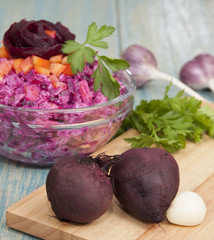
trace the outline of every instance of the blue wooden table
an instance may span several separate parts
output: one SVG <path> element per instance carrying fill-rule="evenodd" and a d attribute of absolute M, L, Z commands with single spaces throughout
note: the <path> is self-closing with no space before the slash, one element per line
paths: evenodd
<path fill-rule="evenodd" d="M 87 29 L 89 24 L 95 21 L 100 26 L 104 24 L 116 27 L 116 31 L 113 36 L 108 39 L 110 48 L 105 51 L 105 55 L 118 58 L 123 50 L 130 45 L 135 43 L 140 44 L 152 51 L 158 62 L 158 67 L 161 71 L 169 74 L 174 77 L 178 78 L 180 70 L 183 64 L 195 56 L 200 53 L 209 53 L 214 55 L 213 41 L 214 37 L 214 29 L 213 25 L 214 13 L 214 1 L 210 0 L 197 0 L 193 1 L 175 0 L 109 0 L 63 0 L 59 1 L 53 0 L 0 0 L 0 35 L 2 39 L 4 33 L 14 21 L 19 21 L 24 18 L 28 20 L 33 20 L 45 19 L 54 22 L 60 21 L 76 34 L 76 39 L 81 42 L 85 40 Z M 45 168 L 31 167 L 9 161 L 3 157 L 0 157 L 0 240 L 17 239 L 36 239 L 33 237 L 8 228 L 6 225 L 6 209 L 13 204 L 45 183 L 49 168 Z M 139 103 L 140 99 L 162 98 L 166 87 L 167 83 L 155 79 L 143 88 L 137 90 L 135 97 L 135 105 Z M 214 102 L 214 95 L 208 90 L 198 92 L 203 96 L 209 100 Z M 174 95 L 179 90 L 173 86 L 170 91 L 170 95 Z"/>

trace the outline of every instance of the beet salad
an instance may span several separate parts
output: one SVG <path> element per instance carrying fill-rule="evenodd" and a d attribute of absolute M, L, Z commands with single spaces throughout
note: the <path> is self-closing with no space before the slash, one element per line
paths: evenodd
<path fill-rule="evenodd" d="M 55 24 L 45 20 L 29 21 L 24 19 L 19 22 L 13 23 L 5 33 L 3 37 L 3 45 L 0 50 L 0 154 L 10 159 L 27 164 L 43 166 L 51 165 L 63 157 L 71 156 L 77 153 L 84 154 L 90 154 L 106 143 L 115 135 L 123 120 L 133 107 L 133 92 L 129 88 L 135 89 L 132 83 L 135 82 L 126 75 L 127 83 L 123 74 L 129 66 L 125 60 L 113 59 L 106 56 L 100 56 L 94 47 L 108 48 L 108 43 L 102 40 L 114 32 L 115 27 L 103 25 L 99 30 L 95 22 L 89 25 L 87 36 L 83 44 L 76 42 L 75 35 L 66 27 L 59 22 Z"/>
<path fill-rule="evenodd" d="M 12 24 L 4 36 L 3 41 L 4 46 L 0 47 L 0 104 L 17 107 L 40 109 L 66 109 L 86 107 L 102 103 L 108 101 L 107 97 L 103 95 L 99 89 L 95 92 L 93 87 L 94 83 L 94 79 L 92 75 L 97 67 L 97 61 L 95 60 L 91 63 L 86 63 L 83 70 L 75 74 L 72 71 L 70 63 L 67 62 L 68 56 L 63 54 L 61 50 L 63 43 L 68 40 L 75 40 L 75 35 L 59 22 L 55 24 L 44 20 L 36 21 L 31 21 L 21 20 L 20 22 Z M 126 91 L 125 87 L 121 87 L 120 92 Z"/>

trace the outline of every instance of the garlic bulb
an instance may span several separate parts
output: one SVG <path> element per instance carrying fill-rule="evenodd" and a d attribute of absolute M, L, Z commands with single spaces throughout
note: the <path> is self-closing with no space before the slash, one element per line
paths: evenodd
<path fill-rule="evenodd" d="M 150 73 L 154 72 L 157 67 L 157 62 L 155 57 L 152 52 L 145 48 L 139 45 L 135 44 L 132 44 L 134 45 L 130 45 L 123 53 L 122 56 L 125 60 L 129 62 L 130 66 L 129 70 L 130 70 L 134 77 L 136 81 L 136 86 L 139 87 L 137 88 L 142 87 L 152 80 L 152 74 Z"/>
<path fill-rule="evenodd" d="M 166 216 L 169 222 L 173 223 L 174 224 L 185 226 L 193 226 L 198 225 L 202 223 L 205 217 L 206 213 L 206 206 L 203 200 L 197 193 L 189 191 L 185 191 L 178 194 L 172 202 L 170 206 L 167 211 Z"/>
<path fill-rule="evenodd" d="M 149 82 L 154 79 L 166 81 L 166 82 L 170 82 L 175 86 L 183 90 L 187 94 L 194 97 L 199 100 L 206 101 L 208 101 L 188 86 L 181 81 L 169 75 L 158 70 L 157 66 L 157 62 L 155 57 L 152 52 L 140 45 L 134 44 L 128 47 L 122 54 L 122 58 L 129 62 L 130 66 L 130 68 L 129 69 L 136 81 L 136 84 L 137 88 L 143 87 Z"/>
<path fill-rule="evenodd" d="M 184 64 L 180 71 L 180 77 L 181 81 L 188 85 L 190 87 L 196 90 L 209 89 L 214 93 L 214 57 L 208 54 L 199 54 L 193 59 Z"/>

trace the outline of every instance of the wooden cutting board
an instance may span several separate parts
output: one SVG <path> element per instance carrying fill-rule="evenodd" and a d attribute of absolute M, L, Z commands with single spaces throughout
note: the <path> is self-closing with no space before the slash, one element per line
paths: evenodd
<path fill-rule="evenodd" d="M 173 155 L 178 163 L 180 170 L 180 177 L 181 181 L 179 191 L 188 190 L 193 190 L 200 194 L 204 200 L 207 206 L 207 214 L 203 224 L 192 227 L 184 227 L 171 224 L 166 220 L 158 224 L 154 224 L 146 223 L 135 218 L 126 213 L 116 199 L 114 199 L 111 206 L 108 210 L 102 217 L 91 223 L 82 225 L 69 222 L 61 222 L 56 219 L 51 209 L 46 195 L 45 186 L 41 187 L 7 209 L 6 220 L 8 226 L 43 239 L 56 240 L 154 240 L 163 240 L 167 239 L 180 240 L 209 240 L 214 239 L 214 177 L 214 141 L 204 135 L 202 143 L 193 144 L 189 142 L 184 150 L 179 151 Z M 114 140 L 95 153 L 105 152 L 108 154 L 119 154 L 131 148 L 122 138 L 134 136 L 138 133 L 134 130 L 129 130 L 128 132 Z"/>

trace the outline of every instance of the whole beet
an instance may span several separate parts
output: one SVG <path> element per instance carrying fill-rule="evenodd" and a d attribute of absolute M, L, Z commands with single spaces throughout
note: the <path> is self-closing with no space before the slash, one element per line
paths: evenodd
<path fill-rule="evenodd" d="M 77 156 L 66 158 L 58 161 L 49 171 L 46 182 L 46 189 L 48 198 L 51 204 L 52 209 L 58 219 L 61 220 L 71 221 L 79 223 L 88 223 L 100 217 L 109 207 L 112 201 L 113 193 L 112 185 L 105 172 L 89 157 L 82 157 L 78 155 Z"/>
<path fill-rule="evenodd" d="M 135 148 L 127 151 L 118 156 L 118 161 L 112 166 L 111 170 L 112 182 L 115 195 L 126 210 L 134 216 L 144 221 L 153 222 L 157 223 L 163 220 L 167 210 L 175 196 L 178 190 L 179 184 L 179 169 L 177 163 L 171 154 L 170 154 L 164 150 L 156 148 Z"/>

